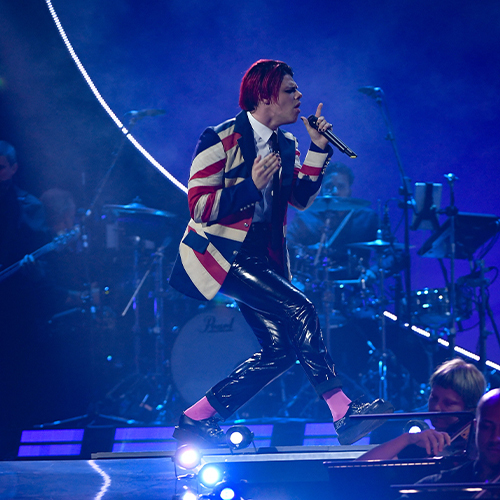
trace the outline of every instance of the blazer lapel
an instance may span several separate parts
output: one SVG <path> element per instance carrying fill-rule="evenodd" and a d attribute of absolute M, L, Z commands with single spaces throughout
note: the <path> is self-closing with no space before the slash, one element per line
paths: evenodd
<path fill-rule="evenodd" d="M 248 175 L 251 175 L 252 166 L 256 156 L 255 144 L 253 130 L 248 119 L 246 112 L 242 111 L 236 116 L 235 133 L 242 135 L 238 140 L 238 144 L 242 153 L 246 170 Z"/>

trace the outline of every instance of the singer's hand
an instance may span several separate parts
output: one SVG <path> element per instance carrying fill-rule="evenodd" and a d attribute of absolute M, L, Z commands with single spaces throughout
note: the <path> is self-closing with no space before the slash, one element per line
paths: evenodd
<path fill-rule="evenodd" d="M 318 131 L 324 131 L 332 128 L 332 125 L 326 121 L 326 119 L 321 114 L 323 106 L 323 103 L 320 103 L 317 108 L 315 115 L 318 119 L 317 122 L 318 130 L 311 127 L 307 119 L 302 116 L 301 118 L 311 138 L 312 142 L 322 149 L 325 149 L 328 143 L 328 139 L 327 139 Z"/>
<path fill-rule="evenodd" d="M 273 176 L 276 171 L 280 168 L 281 163 L 281 159 L 279 155 L 275 153 L 272 153 L 263 158 L 259 155 L 254 161 L 252 169 L 252 179 L 256 187 L 260 190 L 264 188 L 268 183 Z"/>

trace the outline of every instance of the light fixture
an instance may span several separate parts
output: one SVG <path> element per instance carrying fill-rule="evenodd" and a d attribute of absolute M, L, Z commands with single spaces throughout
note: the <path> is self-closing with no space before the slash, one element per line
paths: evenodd
<path fill-rule="evenodd" d="M 197 500 L 200 498 L 197 492 L 187 486 L 183 486 L 182 489 L 183 491 L 179 494 L 175 494 L 172 498 L 172 500 Z"/>
<path fill-rule="evenodd" d="M 217 484 L 214 488 L 209 496 L 210 499 L 217 500 L 244 500 L 241 490 L 242 485 L 241 481 L 237 483 L 232 481 L 224 480 Z"/>
<path fill-rule="evenodd" d="M 205 464 L 202 468 L 198 474 L 198 478 L 201 484 L 206 487 L 211 488 L 222 480 L 224 473 L 220 465 L 216 464 Z"/>
<path fill-rule="evenodd" d="M 199 450 L 195 447 L 191 445 L 181 445 L 177 450 L 174 456 L 174 461 L 176 465 L 185 469 L 194 469 L 200 464 L 201 460 L 201 454 Z"/>
<path fill-rule="evenodd" d="M 252 443 L 253 443 L 254 435 L 247 426 L 240 425 L 236 425 L 229 428 L 226 433 L 226 441 L 228 445 L 231 450 L 243 449 L 247 447 Z"/>
<path fill-rule="evenodd" d="M 418 433 L 419 433 L 430 428 L 429 425 L 425 422 L 421 420 L 411 420 L 406 423 L 404 427 L 404 432 L 406 433 L 407 432 L 411 434 Z"/>
<path fill-rule="evenodd" d="M 190 490 L 186 490 L 181 496 L 182 500 L 196 500 L 199 498 L 197 493 L 194 492 Z"/>

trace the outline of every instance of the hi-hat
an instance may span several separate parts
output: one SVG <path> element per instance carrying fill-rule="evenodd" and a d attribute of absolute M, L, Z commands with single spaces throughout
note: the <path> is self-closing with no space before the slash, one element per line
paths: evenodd
<path fill-rule="evenodd" d="M 169 212 L 148 207 L 142 204 L 137 202 L 132 203 L 127 205 L 115 205 L 111 204 L 102 206 L 104 211 L 112 212 L 118 215 L 122 214 L 127 215 L 148 215 L 163 217 L 175 217 L 175 215 Z"/>
<path fill-rule="evenodd" d="M 334 196 L 330 196 L 318 196 L 308 210 L 314 212 L 337 211 L 345 211 L 358 209 L 369 206 L 371 202 L 363 199 L 351 198 Z"/>
<path fill-rule="evenodd" d="M 346 246 L 354 248 L 369 249 L 367 250 L 376 249 L 383 249 L 391 247 L 395 249 L 403 249 L 404 245 L 400 243 L 393 243 L 380 239 L 375 240 L 366 242 L 362 242 L 354 243 L 346 245 Z"/>

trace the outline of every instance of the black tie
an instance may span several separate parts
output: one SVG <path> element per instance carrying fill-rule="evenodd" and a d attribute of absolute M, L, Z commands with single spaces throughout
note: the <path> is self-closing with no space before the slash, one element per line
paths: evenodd
<path fill-rule="evenodd" d="M 282 243 L 282 236 L 283 232 L 282 221 L 280 214 L 280 202 L 279 198 L 280 192 L 280 187 L 279 168 L 275 173 L 273 177 L 272 216 L 271 222 L 272 224 L 272 248 L 276 250 L 279 249 Z M 277 133 L 274 131 L 270 139 L 271 152 L 279 154 L 279 147 Z"/>

